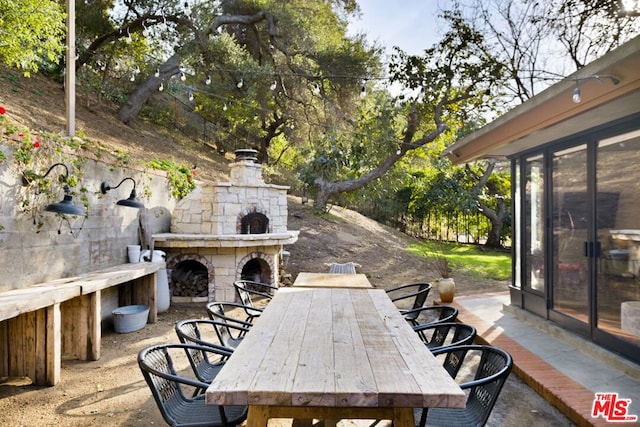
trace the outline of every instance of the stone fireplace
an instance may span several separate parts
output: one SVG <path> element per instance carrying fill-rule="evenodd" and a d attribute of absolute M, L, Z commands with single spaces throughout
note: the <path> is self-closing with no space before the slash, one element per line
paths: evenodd
<path fill-rule="evenodd" d="M 236 301 L 233 281 L 241 279 L 249 279 L 278 286 L 283 246 L 297 242 L 299 231 L 287 230 L 287 187 L 263 183 L 262 165 L 256 162 L 254 150 L 237 150 L 235 162 L 230 165 L 231 181 L 200 186 L 177 204 L 172 214 L 170 233 L 153 234 L 154 248 L 166 251 L 167 272 L 173 302 L 220 301 Z"/>

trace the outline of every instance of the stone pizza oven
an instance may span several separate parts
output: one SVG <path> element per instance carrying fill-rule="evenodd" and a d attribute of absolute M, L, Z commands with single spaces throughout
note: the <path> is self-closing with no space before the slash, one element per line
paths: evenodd
<path fill-rule="evenodd" d="M 167 270 L 173 302 L 220 301 L 232 301 L 236 299 L 233 284 L 234 280 L 247 279 L 277 285 L 279 281 L 283 246 L 297 242 L 299 231 L 287 230 L 287 187 L 264 183 L 262 176 L 262 165 L 257 163 L 255 150 L 236 150 L 236 160 L 230 166 L 231 181 L 200 186 L 177 204 L 172 214 L 170 233 L 153 234 L 154 247 L 167 253 Z"/>

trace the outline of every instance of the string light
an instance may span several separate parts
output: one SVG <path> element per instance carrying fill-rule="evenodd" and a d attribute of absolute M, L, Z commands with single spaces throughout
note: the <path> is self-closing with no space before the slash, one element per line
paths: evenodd
<path fill-rule="evenodd" d="M 194 100 L 194 96 L 193 92 L 189 91 L 188 96 L 189 101 L 193 101 Z"/>
<path fill-rule="evenodd" d="M 162 81 L 158 89 L 161 93 L 162 92 L 164 88 Z"/>
<path fill-rule="evenodd" d="M 180 75 L 180 79 L 181 81 L 185 81 L 186 79 L 186 74 L 183 72 L 181 72 Z"/>
<path fill-rule="evenodd" d="M 127 27 L 127 38 L 125 40 L 127 44 L 129 44 L 133 41 L 132 40 L 130 32 L 129 27 Z"/>
<path fill-rule="evenodd" d="M 272 91 L 276 89 L 277 87 L 277 82 L 275 81 L 274 80 L 270 86 L 270 90 Z"/>
<path fill-rule="evenodd" d="M 572 99 L 574 103 L 580 103 L 581 101 L 581 95 L 580 90 L 576 82 L 576 87 L 574 90 L 573 94 Z"/>
<path fill-rule="evenodd" d="M 160 76 L 160 72 L 159 68 L 157 68 L 154 74 L 155 77 L 159 77 Z"/>
<path fill-rule="evenodd" d="M 210 85 L 211 83 L 211 79 L 210 75 L 207 75 L 205 82 L 206 85 Z"/>
<path fill-rule="evenodd" d="M 320 88 L 318 84 L 316 83 L 314 87 L 314 90 L 313 90 L 315 94 L 319 94 L 320 92 Z"/>
<path fill-rule="evenodd" d="M 238 89 L 241 89 L 243 87 L 244 83 L 242 77 L 239 82 L 238 82 L 236 86 L 237 86 Z"/>

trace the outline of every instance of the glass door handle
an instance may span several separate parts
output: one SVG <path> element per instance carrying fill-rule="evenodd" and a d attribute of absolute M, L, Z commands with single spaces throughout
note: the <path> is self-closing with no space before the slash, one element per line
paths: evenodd
<path fill-rule="evenodd" d="M 584 241 L 586 242 L 583 242 L 583 253 L 585 257 L 591 257 L 600 258 L 601 256 L 601 245 L 600 241 L 592 242 L 588 241 Z"/>

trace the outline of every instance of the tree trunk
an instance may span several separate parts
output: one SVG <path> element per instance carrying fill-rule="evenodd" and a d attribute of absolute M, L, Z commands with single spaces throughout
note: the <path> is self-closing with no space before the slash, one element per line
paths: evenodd
<path fill-rule="evenodd" d="M 479 210 L 482 215 L 489 219 L 491 227 L 488 233 L 487 239 L 485 246 L 493 248 L 502 248 L 501 236 L 501 232 L 503 225 L 503 221 L 506 210 L 504 200 L 499 198 L 497 213 L 483 204 L 479 202 Z"/>
<path fill-rule="evenodd" d="M 118 116 L 121 121 L 126 124 L 130 124 L 140 111 L 143 106 L 158 89 L 161 84 L 175 74 L 179 73 L 180 55 L 176 53 L 163 64 L 159 68 L 159 77 L 153 75 L 139 85 L 131 94 L 119 109 Z"/>

